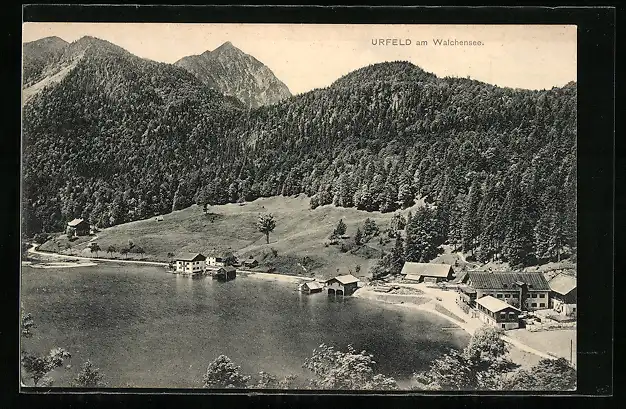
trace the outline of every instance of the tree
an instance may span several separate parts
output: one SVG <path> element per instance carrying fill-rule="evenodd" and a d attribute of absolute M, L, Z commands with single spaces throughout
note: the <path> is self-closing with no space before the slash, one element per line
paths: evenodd
<path fill-rule="evenodd" d="M 280 380 L 275 376 L 263 371 L 259 372 L 259 382 L 253 387 L 260 389 L 289 389 L 293 387 L 294 381 L 298 378 L 294 375 L 288 375 Z"/>
<path fill-rule="evenodd" d="M 246 388 L 250 377 L 242 374 L 239 366 L 236 366 L 226 355 L 220 355 L 208 365 L 206 372 L 203 378 L 203 387 L 219 389 L 224 388 Z"/>
<path fill-rule="evenodd" d="M 569 365 L 568 361 L 563 357 L 558 359 L 542 359 L 530 369 L 521 369 L 515 372 L 513 376 L 508 379 L 504 382 L 504 389 L 509 390 L 544 391 L 567 391 L 576 390 L 577 380 L 576 370 Z"/>
<path fill-rule="evenodd" d="M 260 215 L 257 223 L 257 227 L 259 231 L 265 234 L 266 238 L 266 243 L 269 244 L 269 237 L 270 233 L 274 230 L 276 226 L 276 221 L 271 214 Z"/>
<path fill-rule="evenodd" d="M 499 390 L 503 388 L 504 375 L 515 369 L 516 365 L 506 358 L 507 346 L 501 338 L 502 332 L 492 327 L 485 326 L 476 331 L 467 347 L 462 351 L 453 350 L 439 358 L 435 359 L 427 371 L 414 375 L 414 380 L 417 384 L 415 389 L 440 390 Z"/>
<path fill-rule="evenodd" d="M 90 249 L 91 253 L 96 253 L 96 257 L 98 257 L 98 253 L 101 249 L 99 245 L 97 243 L 93 243 L 90 245 Z"/>
<path fill-rule="evenodd" d="M 45 376 L 55 369 L 63 366 L 64 360 L 72 356 L 62 348 L 54 348 L 45 356 L 37 356 L 24 351 L 22 354 L 21 361 L 22 367 L 32 380 L 35 387 L 38 383 L 43 380 L 44 384 L 38 386 L 50 386 L 53 380 Z"/>
<path fill-rule="evenodd" d="M 377 236 L 379 233 L 379 229 L 375 221 L 374 221 L 369 218 L 367 218 L 364 223 L 364 227 L 363 231 L 364 237 L 368 240 L 373 237 Z"/>
<path fill-rule="evenodd" d="M 167 255 L 168 259 L 170 260 L 174 257 L 174 253 L 170 252 L 168 252 Z"/>
<path fill-rule="evenodd" d="M 428 262 L 434 258 L 438 252 L 438 247 L 441 243 L 437 242 L 437 225 L 434 211 L 425 207 L 421 207 L 415 214 L 406 228 L 405 260 L 411 262 Z"/>
<path fill-rule="evenodd" d="M 357 230 L 354 237 L 354 241 L 356 245 L 361 245 L 363 240 L 363 235 L 360 229 L 360 228 L 357 227 Z"/>
<path fill-rule="evenodd" d="M 239 263 L 237 258 L 232 252 L 228 252 L 224 257 L 223 261 L 225 266 L 233 266 Z"/>
<path fill-rule="evenodd" d="M 73 382 L 73 386 L 78 387 L 93 388 L 100 387 L 104 387 L 108 385 L 104 382 L 104 378 L 99 369 L 94 367 L 90 360 L 86 360 L 82 365 L 80 371 L 76 377 Z"/>
<path fill-rule="evenodd" d="M 129 253 L 129 249 L 126 247 L 122 247 L 124 248 L 120 249 L 120 253 L 126 258 L 127 258 L 127 254 Z"/>
<path fill-rule="evenodd" d="M 398 235 L 396 238 L 394 247 L 390 255 L 390 265 L 392 274 L 399 274 L 403 267 L 405 262 L 404 255 L 404 241 L 401 235 Z"/>
<path fill-rule="evenodd" d="M 364 351 L 358 352 L 349 344 L 347 352 L 336 351 L 333 347 L 322 344 L 314 350 L 312 356 L 306 359 L 303 367 L 308 369 L 316 375 L 315 379 L 310 380 L 311 386 L 315 389 L 350 390 L 394 390 L 398 388 L 395 379 L 381 374 L 375 374 L 373 367 L 376 363 L 371 355 Z"/>
<path fill-rule="evenodd" d="M 107 253 L 111 255 L 117 251 L 116 247 L 112 245 L 109 245 L 107 249 Z"/>
<path fill-rule="evenodd" d="M 45 376 L 55 369 L 63 366 L 63 361 L 71 357 L 69 353 L 62 348 L 54 348 L 49 351 L 48 355 L 40 356 L 30 353 L 23 349 L 21 355 L 21 368 L 24 374 L 28 376 L 33 382 L 33 386 L 48 386 L 52 385 L 52 379 Z M 24 314 L 22 311 L 21 320 L 21 333 L 23 338 L 31 338 L 33 334 L 33 329 L 35 326 L 33 318 L 30 313 Z"/>
<path fill-rule="evenodd" d="M 333 235 L 338 238 L 338 237 L 345 235 L 347 227 L 345 223 L 344 223 L 342 219 L 340 219 L 338 223 L 333 232 Z"/>
<path fill-rule="evenodd" d="M 404 229 L 406 225 L 406 219 L 399 213 L 394 213 L 390 223 L 390 229 L 393 231 L 404 230 Z"/>
<path fill-rule="evenodd" d="M 33 333 L 32 331 L 35 325 L 33 319 L 32 314 L 29 313 L 25 314 L 22 312 L 21 319 L 21 331 L 22 337 L 27 338 L 28 338 L 32 337 Z"/>

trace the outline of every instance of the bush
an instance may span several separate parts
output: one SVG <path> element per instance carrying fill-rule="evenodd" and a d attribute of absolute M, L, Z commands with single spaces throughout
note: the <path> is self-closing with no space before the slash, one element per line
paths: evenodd
<path fill-rule="evenodd" d="M 38 244 L 42 244 L 49 240 L 50 238 L 50 236 L 46 233 L 38 233 L 34 235 L 33 240 L 34 242 Z"/>

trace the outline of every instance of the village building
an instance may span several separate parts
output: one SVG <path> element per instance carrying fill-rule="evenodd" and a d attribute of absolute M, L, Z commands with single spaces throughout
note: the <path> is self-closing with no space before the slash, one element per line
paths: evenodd
<path fill-rule="evenodd" d="M 400 274 L 405 277 L 402 280 L 418 282 L 427 282 L 434 283 L 451 280 L 454 276 L 454 272 L 452 266 L 447 264 L 423 263 L 409 262 L 405 262 Z"/>
<path fill-rule="evenodd" d="M 575 276 L 564 274 L 561 273 L 552 278 L 549 282 L 551 293 L 551 308 L 561 315 L 566 316 L 576 316 L 577 296 L 577 280 Z"/>
<path fill-rule="evenodd" d="M 356 291 L 358 287 L 358 278 L 357 278 L 349 274 L 347 275 L 338 276 L 326 281 L 326 286 L 329 294 L 340 295 L 350 295 Z"/>
<path fill-rule="evenodd" d="M 225 267 L 220 267 L 216 272 L 214 276 L 216 278 L 223 280 L 231 280 L 235 278 L 236 278 L 236 268 L 231 266 L 223 266 Z"/>
<path fill-rule="evenodd" d="M 175 262 L 175 272 L 183 274 L 190 274 L 192 275 L 201 273 L 205 271 L 206 265 L 206 257 L 199 253 L 183 253 L 176 257 Z"/>
<path fill-rule="evenodd" d="M 252 268 L 257 267 L 259 263 L 258 262 L 257 260 L 251 257 L 252 258 L 249 258 L 243 262 L 243 266 L 246 268 Z"/>
<path fill-rule="evenodd" d="M 321 292 L 325 286 L 321 283 L 316 281 L 309 281 L 311 282 L 306 282 L 300 285 L 299 288 L 301 292 L 306 293 L 314 293 Z"/>
<path fill-rule="evenodd" d="M 220 267 L 224 266 L 224 262 L 222 257 L 214 256 L 216 255 L 212 255 L 207 258 L 207 265 L 214 267 Z"/>
<path fill-rule="evenodd" d="M 547 281 L 542 273 L 536 272 L 496 272 L 468 271 L 462 281 L 476 291 L 476 300 L 479 301 L 482 297 L 489 296 L 499 299 L 522 310 L 532 311 L 536 310 L 549 308 L 549 300 L 550 288 Z"/>
<path fill-rule="evenodd" d="M 459 293 L 457 300 L 458 303 L 462 303 L 467 305 L 474 308 L 476 302 L 477 296 L 477 291 L 469 286 L 464 285 L 460 285 L 457 289 Z"/>
<path fill-rule="evenodd" d="M 519 316 L 521 312 L 518 308 L 511 305 L 510 304 L 492 296 L 488 295 L 481 298 L 476 301 L 476 308 L 478 311 L 478 318 L 485 323 L 504 330 L 514 329 L 519 328 Z"/>
<path fill-rule="evenodd" d="M 90 231 L 90 225 L 83 219 L 79 219 L 77 218 L 67 223 L 66 233 L 75 237 L 89 235 Z"/>

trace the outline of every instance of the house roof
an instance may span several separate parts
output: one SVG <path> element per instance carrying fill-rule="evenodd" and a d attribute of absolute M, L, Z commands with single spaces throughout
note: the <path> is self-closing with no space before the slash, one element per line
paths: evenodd
<path fill-rule="evenodd" d="M 80 224 L 85 223 L 84 219 L 76 218 L 69 222 L 68 221 L 68 226 L 74 227 Z"/>
<path fill-rule="evenodd" d="M 521 311 L 519 309 L 503 301 L 491 296 L 484 296 L 477 300 L 476 303 L 482 306 L 488 310 L 495 313 L 503 310 L 508 308 L 513 309 L 517 311 Z"/>
<path fill-rule="evenodd" d="M 224 266 L 226 267 L 222 267 L 217 271 L 223 270 L 227 272 L 237 271 L 236 270 L 236 268 L 231 266 Z"/>
<path fill-rule="evenodd" d="M 406 274 L 404 278 L 406 280 L 419 281 L 421 279 L 421 275 L 407 274 Z"/>
<path fill-rule="evenodd" d="M 359 281 L 360 280 L 352 275 L 348 274 L 349 275 L 344 275 L 335 277 L 327 281 L 337 280 L 340 283 L 344 285 L 354 283 Z"/>
<path fill-rule="evenodd" d="M 447 264 L 421 263 L 409 262 L 405 262 L 405 263 L 402 269 L 401 274 L 406 275 L 412 274 L 433 277 L 448 277 L 452 266 Z"/>
<path fill-rule="evenodd" d="M 205 256 L 199 253 L 181 253 L 180 255 L 176 256 L 176 260 L 185 261 L 201 261 L 206 260 Z"/>
<path fill-rule="evenodd" d="M 474 289 L 515 289 L 521 283 L 527 284 L 529 290 L 550 291 L 550 286 L 541 272 L 494 272 L 472 271 L 468 271 L 466 276 L 468 281 Z"/>
<path fill-rule="evenodd" d="M 321 283 L 314 281 L 310 282 L 309 282 L 302 284 L 308 287 L 310 289 L 319 289 L 323 288 L 323 285 Z"/>
<path fill-rule="evenodd" d="M 558 294 L 565 295 L 569 293 L 577 287 L 577 280 L 575 276 L 571 276 L 566 274 L 559 274 L 552 279 L 549 283 L 550 289 Z"/>

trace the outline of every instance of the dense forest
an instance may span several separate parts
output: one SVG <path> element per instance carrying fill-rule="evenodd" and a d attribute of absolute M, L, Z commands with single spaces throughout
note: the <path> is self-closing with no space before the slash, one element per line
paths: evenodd
<path fill-rule="evenodd" d="M 238 103 L 204 87 L 194 76 L 172 65 L 143 60 L 101 40 L 87 39 L 90 43 L 77 65 L 61 82 L 40 92 L 24 109 L 24 188 L 25 232 L 62 230 L 66 220 L 81 216 L 102 228 L 183 208 L 193 204 L 220 204 L 278 195 L 306 194 L 311 197 L 311 208 L 329 204 L 371 211 L 390 212 L 413 205 L 418 197 L 431 204 L 442 239 L 485 261 L 498 257 L 516 264 L 559 258 L 562 251 L 576 251 L 576 84 L 540 91 L 509 89 L 461 78 L 438 78 L 407 62 L 388 62 L 365 67 L 338 79 L 334 84 L 252 111 L 243 110 Z"/>

